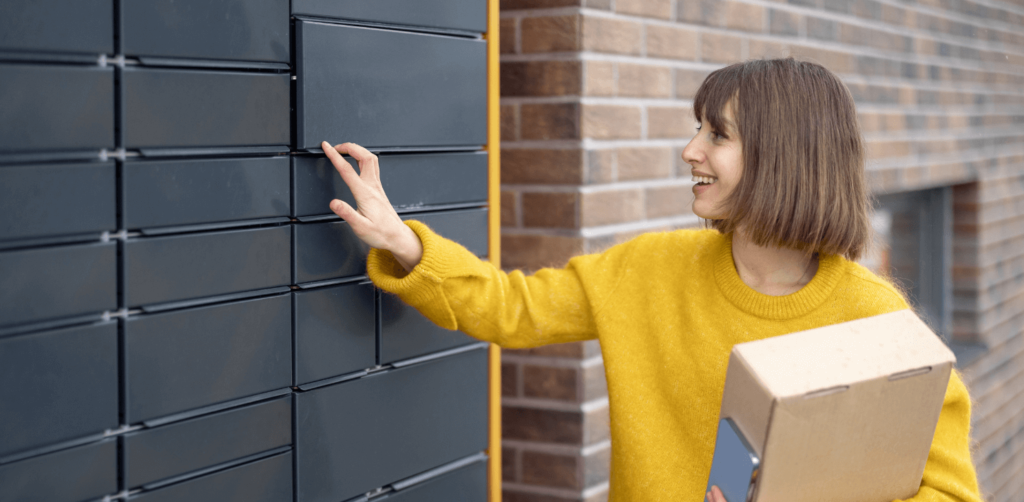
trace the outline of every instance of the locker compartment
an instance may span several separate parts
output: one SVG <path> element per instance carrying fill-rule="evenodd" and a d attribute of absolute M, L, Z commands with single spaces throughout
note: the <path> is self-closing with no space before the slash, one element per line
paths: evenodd
<path fill-rule="evenodd" d="M 365 273 L 365 263 L 369 247 L 357 238 L 345 221 L 332 221 L 322 223 L 294 225 L 295 251 L 295 258 L 292 283 L 299 284 L 337 278 L 361 275 Z"/>
<path fill-rule="evenodd" d="M 297 97 L 296 102 L 297 149 L 319 149 L 321 141 L 350 141 L 369 148 L 466 146 L 485 144 L 487 127 L 486 42 L 481 40 L 299 21 L 295 24 L 296 38 Z"/>
<path fill-rule="evenodd" d="M 123 445 L 126 488 L 132 489 L 271 450 L 291 445 L 291 396 L 150 429 L 125 434 Z"/>
<path fill-rule="evenodd" d="M 95 66 L 41 66 L 0 63 L 0 153 L 40 150 L 98 150 L 102 148 L 114 148 L 114 69 Z"/>
<path fill-rule="evenodd" d="M 0 339 L 0 379 L 4 384 L 0 389 L 0 404 L 0 457 L 34 448 L 101 433 L 118 427 L 118 343 L 116 322 L 64 329 Z"/>
<path fill-rule="evenodd" d="M 326 222 L 295 225 L 295 257 L 293 283 L 298 284 L 355 276 L 365 274 L 365 262 L 369 248 L 356 237 L 347 223 L 343 221 Z M 464 245 L 473 253 L 482 256 L 487 254 L 487 208 L 404 215 L 402 219 L 416 219 L 426 224 L 440 234 Z"/>
<path fill-rule="evenodd" d="M 0 466 L 0 500 L 24 502 L 77 502 L 99 498 L 117 492 L 117 458 L 116 437 L 102 441 L 13 463 Z"/>
<path fill-rule="evenodd" d="M 64 52 L 75 53 L 114 54 L 114 17 L 113 0 L 4 0 L 0 5 L 0 51 Z"/>
<path fill-rule="evenodd" d="M 487 475 L 486 462 L 477 462 L 456 470 L 403 489 L 392 494 L 383 499 L 387 502 L 487 502 Z"/>
<path fill-rule="evenodd" d="M 0 277 L 4 277 L 4 287 L 0 289 L 0 324 L 17 324 L 54 318 L 100 313 L 106 310 L 117 310 L 117 244 L 113 242 L 0 252 Z"/>
<path fill-rule="evenodd" d="M 407 305 L 395 295 L 385 293 L 381 294 L 381 346 L 380 363 L 385 364 L 477 342 L 471 337 L 458 331 L 447 330 L 436 325 L 412 307 Z"/>
<path fill-rule="evenodd" d="M 172 148 L 251 147 L 256 146 L 287 145 L 290 141 L 290 90 L 289 76 L 285 74 L 251 73 L 216 71 L 175 70 L 144 68 L 124 68 L 121 83 L 123 124 L 122 131 L 124 148 L 144 150 Z"/>
<path fill-rule="evenodd" d="M 300 385 L 372 367 L 376 364 L 375 290 L 371 284 L 346 284 L 310 291 L 299 291 L 294 293 L 295 325 L 295 384 Z"/>
<path fill-rule="evenodd" d="M 292 452 L 277 455 L 156 490 L 142 492 L 127 498 L 133 502 L 275 502 L 290 501 L 292 497 Z"/>
<path fill-rule="evenodd" d="M 296 437 L 297 502 L 314 502 L 343 500 L 484 450 L 487 446 L 487 350 L 474 350 L 430 362 L 394 370 L 310 391 L 296 396 Z"/>
<path fill-rule="evenodd" d="M 250 158 L 186 160 L 133 161 L 125 162 L 122 167 L 123 199 L 123 215 L 125 228 L 131 229 L 200 224 L 226 221 L 289 216 L 290 190 L 288 157 L 254 157 Z"/>
<path fill-rule="evenodd" d="M 156 304 L 281 286 L 289 284 L 290 248 L 291 226 L 286 226 L 146 238 L 130 239 L 124 245 L 124 292 L 126 304 L 131 307 Z"/>
<path fill-rule="evenodd" d="M 416 26 L 430 29 L 449 30 L 461 30 L 481 33 L 487 31 L 487 2 L 469 0 L 292 0 L 292 14 L 361 21 Z"/>
<path fill-rule="evenodd" d="M 116 168 L 113 162 L 97 163 L 70 163 L 0 167 L 0 240 L 32 238 L 68 234 L 108 231 L 116 231 Z"/>
<path fill-rule="evenodd" d="M 401 216 L 403 220 L 416 220 L 425 224 L 437 233 L 464 246 L 471 252 L 479 256 L 486 256 L 488 252 L 488 208 L 474 208 L 472 209 L 414 214 Z"/>
<path fill-rule="evenodd" d="M 184 411 L 287 387 L 291 384 L 291 299 L 289 294 L 165 313 L 129 317 L 124 321 L 126 394 L 125 401 L 127 423 L 133 424 Z"/>
<path fill-rule="evenodd" d="M 379 157 L 381 183 L 392 205 L 399 211 L 441 205 L 473 203 L 486 204 L 488 169 L 486 152 L 462 152 L 456 153 L 401 155 L 384 155 Z M 305 216 L 331 214 L 328 203 L 335 198 L 343 200 L 355 207 L 355 199 L 327 157 L 297 156 L 292 158 L 293 168 L 293 182 L 295 193 L 294 216 Z M 350 164 L 358 170 L 357 162 L 353 159 L 346 157 Z"/>
<path fill-rule="evenodd" d="M 129 56 L 147 56 L 225 60 L 289 62 L 289 0 L 150 0 L 144 1 L 121 1 L 122 27 L 122 52 Z"/>

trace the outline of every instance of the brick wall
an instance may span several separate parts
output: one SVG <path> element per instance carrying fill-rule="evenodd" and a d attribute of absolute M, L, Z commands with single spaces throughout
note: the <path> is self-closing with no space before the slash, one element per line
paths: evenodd
<path fill-rule="evenodd" d="M 976 461 L 985 493 L 994 501 L 1024 501 L 1024 1 L 982 0 L 746 0 L 501 0 L 502 173 L 502 248 L 505 267 L 533 269 L 563 263 L 574 254 L 597 251 L 643 232 L 698 225 L 690 210 L 689 169 L 679 155 L 693 133 L 692 97 L 703 78 L 715 68 L 749 58 L 791 56 L 823 64 L 840 75 L 855 95 L 868 148 L 868 177 L 876 194 L 954 185 L 954 339 L 981 354 L 962 368 L 975 400 Z M 602 500 L 607 494 L 608 418 L 599 346 L 588 343 L 504 353 L 504 496 L 510 501 Z"/>

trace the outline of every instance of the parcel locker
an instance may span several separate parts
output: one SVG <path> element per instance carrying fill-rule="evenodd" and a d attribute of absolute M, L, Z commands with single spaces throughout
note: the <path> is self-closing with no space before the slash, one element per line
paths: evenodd
<path fill-rule="evenodd" d="M 486 152 L 457 152 L 452 153 L 385 155 L 379 157 L 381 183 L 392 205 L 399 211 L 407 211 L 436 206 L 477 203 L 484 206 L 487 202 L 488 158 Z M 323 156 L 296 156 L 292 158 L 294 194 L 293 216 L 306 216 L 332 214 L 328 204 L 334 199 L 340 199 L 355 207 L 355 201 L 347 186 L 329 160 Z M 346 156 L 347 161 L 358 171 L 358 162 Z"/>
<path fill-rule="evenodd" d="M 292 452 L 277 455 L 216 472 L 198 478 L 151 491 L 145 491 L 129 496 L 128 501 L 135 502 L 285 502 L 292 500 Z"/>
<path fill-rule="evenodd" d="M 484 450 L 487 446 L 488 383 L 487 379 L 488 351 L 480 349 L 313 390 L 296 396 L 296 422 L 295 437 L 298 502 L 315 502 L 344 500 Z"/>
<path fill-rule="evenodd" d="M 125 486 L 129 489 L 174 481 L 185 475 L 281 448 L 291 445 L 291 428 L 292 397 L 287 396 L 277 399 L 201 417 L 126 434 L 123 443 Z"/>
<path fill-rule="evenodd" d="M 370 283 L 360 284 L 346 284 L 306 291 L 294 292 L 295 385 L 300 385 L 373 367 L 376 363 L 375 289 Z"/>
<path fill-rule="evenodd" d="M 104 311 L 117 309 L 117 244 L 112 242 L 29 249 L 0 252 L 0 275 L 4 282 L 4 287 L 0 289 L 0 324 L 9 325 L 66 317 L 86 315 L 98 315 Z"/>
<path fill-rule="evenodd" d="M 141 149 L 143 154 L 151 155 L 167 148 L 226 148 L 276 146 L 288 145 L 290 141 L 290 82 L 287 74 L 161 69 L 132 67 L 123 69 L 121 84 L 121 106 L 123 147 L 130 149 Z"/>
<path fill-rule="evenodd" d="M 0 466 L 0 500 L 23 502 L 76 502 L 95 499 L 118 492 L 116 437 L 94 443 Z"/>
<path fill-rule="evenodd" d="M 113 231 L 117 230 L 116 211 L 116 168 L 113 162 L 95 163 L 69 163 L 32 165 L 0 166 L 0 240 L 33 238 L 72 234 L 95 233 L 94 239 L 101 231 Z"/>
<path fill-rule="evenodd" d="M 133 424 L 185 411 L 288 387 L 291 383 L 291 300 L 289 294 L 151 315 L 131 316 L 124 321 L 125 413 L 127 423 Z"/>
<path fill-rule="evenodd" d="M 487 208 L 468 209 L 403 215 L 402 220 L 416 220 L 425 224 L 435 232 L 466 247 L 471 252 L 482 257 L 488 255 L 488 238 L 487 231 L 488 227 Z"/>
<path fill-rule="evenodd" d="M 119 427 L 118 334 L 116 321 L 99 324 L 0 338 L 0 381 L 5 382 L 0 391 L 0 458 L 17 452 L 92 435 L 99 435 L 108 429 L 115 429 Z"/>
<path fill-rule="evenodd" d="M 226 60 L 289 63 L 289 0 L 121 0 L 122 53 L 131 56 L 173 58 L 192 58 L 206 60 Z"/>
<path fill-rule="evenodd" d="M 187 225 L 288 216 L 290 200 L 289 157 L 268 157 L 158 160 L 154 161 L 130 161 L 122 164 L 122 213 L 125 229 L 135 229 Z"/>
<path fill-rule="evenodd" d="M 292 14 L 368 22 L 407 25 L 436 30 L 458 30 L 481 33 L 487 31 L 487 3 L 478 0 L 292 0 Z"/>
<path fill-rule="evenodd" d="M 381 304 L 380 317 L 381 328 L 380 357 L 381 364 L 387 364 L 476 342 L 475 339 L 461 332 L 444 329 L 438 326 L 396 296 L 388 293 L 382 293 L 380 299 Z"/>
<path fill-rule="evenodd" d="M 0 5 L 0 51 L 60 52 L 65 53 L 87 53 L 95 56 L 114 53 L 114 15 L 113 0 L 4 0 Z"/>
<path fill-rule="evenodd" d="M 385 502 L 487 502 L 487 471 L 485 462 L 476 462 L 467 466 L 411 486 L 403 488 L 386 497 Z"/>
<path fill-rule="evenodd" d="M 365 273 L 366 256 L 370 248 L 354 234 L 346 221 L 331 221 L 318 223 L 294 225 L 294 247 L 293 284 L 299 284 L 361 275 Z"/>
<path fill-rule="evenodd" d="M 71 66 L 12 64 L 0 64 L 0 153 L 43 151 L 47 154 L 59 154 L 63 151 L 112 149 L 115 145 L 114 130 L 114 69 L 95 66 Z"/>
<path fill-rule="evenodd" d="M 286 286 L 289 280 L 291 226 L 285 226 L 131 239 L 124 244 L 124 295 L 126 304 L 130 307 L 142 306 Z"/>
<path fill-rule="evenodd" d="M 297 149 L 319 149 L 322 141 L 350 141 L 368 148 L 481 146 L 487 142 L 487 105 L 486 42 L 480 39 L 461 38 L 302 21 L 295 21 L 297 86 L 296 103 Z"/>

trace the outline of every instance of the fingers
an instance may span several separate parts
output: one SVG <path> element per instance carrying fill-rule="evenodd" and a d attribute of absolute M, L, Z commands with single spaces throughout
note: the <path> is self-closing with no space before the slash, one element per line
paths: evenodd
<path fill-rule="evenodd" d="M 331 146 L 327 141 L 323 141 L 321 145 L 326 155 L 351 190 L 353 184 L 359 179 L 359 174 L 355 172 L 354 168 L 348 163 L 336 149 L 336 147 Z"/>
<path fill-rule="evenodd" d="M 353 143 L 344 143 L 334 147 L 336 151 L 342 153 L 346 153 L 356 160 L 360 167 L 360 175 L 367 176 L 371 179 L 379 181 L 379 171 L 378 158 L 373 154 L 361 146 Z"/>
<path fill-rule="evenodd" d="M 362 215 L 347 203 L 338 199 L 335 199 L 331 201 L 329 206 L 332 211 L 351 225 L 352 225 L 354 231 L 357 226 L 362 227 L 368 220 Z"/>
<path fill-rule="evenodd" d="M 710 492 L 709 491 L 709 496 L 710 502 L 727 502 L 726 498 L 722 492 L 719 487 L 713 485 Z"/>

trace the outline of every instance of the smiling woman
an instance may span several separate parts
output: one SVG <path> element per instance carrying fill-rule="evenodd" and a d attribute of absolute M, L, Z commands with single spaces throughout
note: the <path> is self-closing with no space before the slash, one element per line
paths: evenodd
<path fill-rule="evenodd" d="M 694 105 L 701 128 L 682 154 L 694 169 L 694 212 L 710 221 L 713 228 L 646 234 L 597 254 L 574 257 L 564 268 L 505 273 L 419 222 L 398 219 L 383 191 L 376 157 L 357 145 L 322 146 L 355 196 L 357 208 L 336 199 L 330 208 L 349 223 L 358 236 L 375 247 L 368 256 L 367 273 L 380 289 L 396 294 L 438 325 L 513 349 L 598 338 L 607 377 L 612 438 L 611 501 L 695 501 L 705 497 L 730 349 L 737 344 L 908 308 L 899 290 L 854 262 L 867 240 L 867 210 L 861 145 L 852 98 L 835 76 L 819 65 L 789 59 L 750 61 L 713 72 L 699 89 Z M 958 374 L 951 377 L 917 500 L 980 500 L 969 449 L 970 399 Z M 358 172 L 339 155 L 346 152 L 359 162 Z"/>

